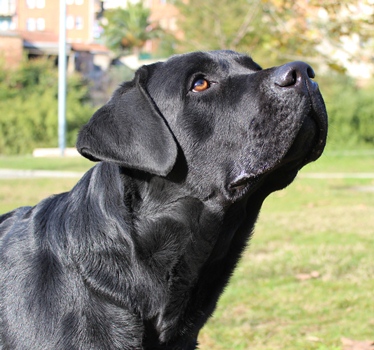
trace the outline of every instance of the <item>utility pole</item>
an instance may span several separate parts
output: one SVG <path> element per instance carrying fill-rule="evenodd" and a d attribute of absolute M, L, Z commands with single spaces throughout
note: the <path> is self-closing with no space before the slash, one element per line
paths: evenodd
<path fill-rule="evenodd" d="M 58 67 L 58 142 L 61 156 L 64 156 L 65 152 L 66 144 L 66 81 L 67 70 L 66 47 L 66 0 L 60 0 L 59 33 L 59 44 Z"/>

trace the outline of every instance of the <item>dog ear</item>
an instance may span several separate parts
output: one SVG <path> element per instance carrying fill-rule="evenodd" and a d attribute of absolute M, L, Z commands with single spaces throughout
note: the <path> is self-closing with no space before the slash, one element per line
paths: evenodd
<path fill-rule="evenodd" d="M 174 166 L 177 155 L 177 145 L 173 135 L 166 122 L 146 90 L 146 83 L 152 70 L 156 68 L 158 64 L 141 67 L 136 73 L 133 81 L 125 83 L 116 91 L 109 102 L 98 110 L 81 130 L 78 136 L 77 149 L 84 157 L 94 161 L 105 161 L 114 162 L 125 167 L 144 171 L 154 174 L 164 176 L 168 174 Z"/>

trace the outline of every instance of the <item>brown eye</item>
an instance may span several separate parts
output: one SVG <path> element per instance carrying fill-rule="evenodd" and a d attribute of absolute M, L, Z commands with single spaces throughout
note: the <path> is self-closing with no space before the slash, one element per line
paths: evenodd
<path fill-rule="evenodd" d="M 210 84 L 206 79 L 200 78 L 195 81 L 194 80 L 192 91 L 195 92 L 201 92 L 209 88 L 210 86 Z"/>

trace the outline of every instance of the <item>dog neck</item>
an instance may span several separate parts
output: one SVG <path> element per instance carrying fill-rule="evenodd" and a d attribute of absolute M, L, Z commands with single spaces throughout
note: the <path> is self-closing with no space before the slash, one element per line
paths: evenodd
<path fill-rule="evenodd" d="M 103 198 L 110 198 L 110 203 L 102 203 L 99 197 L 96 203 L 85 204 L 97 207 L 96 216 L 90 219 L 98 222 L 90 227 L 102 227 L 102 232 L 90 232 L 91 235 L 102 234 L 101 240 L 103 247 L 99 250 L 91 245 L 91 253 L 86 252 L 90 245 L 90 237 L 83 237 L 86 243 L 74 245 L 85 247 L 85 254 L 77 253 L 77 257 L 84 256 L 86 260 L 79 261 L 79 271 L 88 287 L 98 294 L 103 294 L 117 304 L 137 311 L 142 319 L 148 320 L 148 328 L 151 324 L 162 343 L 174 337 L 175 329 L 184 329 L 192 334 L 195 330 L 186 328 L 203 324 L 213 311 L 219 296 L 228 281 L 231 272 L 234 268 L 251 233 L 251 229 L 261 206 L 261 201 L 253 201 L 248 204 L 246 200 L 224 207 L 218 198 L 210 198 L 204 201 L 186 192 L 186 187 L 165 178 L 136 173 L 121 168 L 113 164 L 101 163 L 93 169 L 87 190 L 95 187 L 95 182 L 111 183 L 111 187 L 101 189 Z M 107 217 L 112 205 L 122 208 L 121 213 L 118 217 Z M 111 266 L 102 266 L 100 256 L 103 252 L 112 258 Z M 181 303 L 180 294 L 190 295 L 183 300 L 189 305 Z M 105 286 L 96 276 L 106 276 Z M 191 320 L 188 325 L 180 325 L 181 320 Z M 139 299 L 139 294 L 146 296 Z M 200 310 L 200 304 L 205 306 Z"/>

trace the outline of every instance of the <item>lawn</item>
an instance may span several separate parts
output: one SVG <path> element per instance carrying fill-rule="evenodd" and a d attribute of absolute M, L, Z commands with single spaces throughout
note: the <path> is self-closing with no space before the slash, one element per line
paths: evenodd
<path fill-rule="evenodd" d="M 334 350 L 343 349 L 342 337 L 355 341 L 374 340 L 374 178 L 358 179 L 354 178 L 338 179 L 312 179 L 300 176 L 287 189 L 275 193 L 266 200 L 256 227 L 254 236 L 219 303 L 217 310 L 200 335 L 200 348 L 204 350 L 229 350 L 233 349 L 272 350 L 276 349 L 305 350 Z M 76 183 L 77 179 L 40 179 L 0 180 L 0 213 L 23 204 L 34 204 L 40 199 L 50 194 L 68 190 Z M 327 153 L 318 161 L 302 170 L 301 175 L 311 173 L 374 173 L 374 153 L 356 155 Z M 89 167 L 91 163 L 75 160 L 76 165 L 66 160 L 64 164 L 57 160 L 39 160 L 37 166 L 31 159 L 13 158 L 0 158 L 0 168 L 17 168 L 50 169 L 81 171 Z"/>
<path fill-rule="evenodd" d="M 85 171 L 95 164 L 83 157 L 68 157 L 46 158 L 35 158 L 31 156 L 0 156 L 0 169 L 14 169 L 47 170 L 70 171 Z"/>

